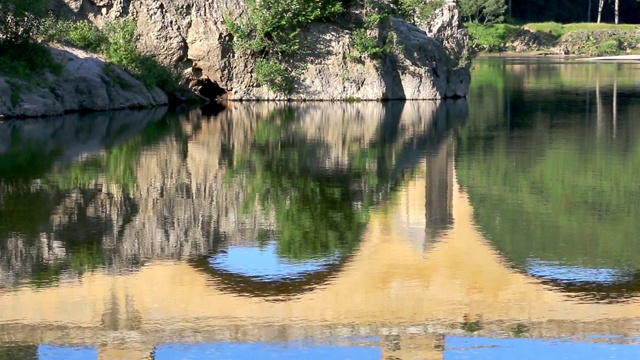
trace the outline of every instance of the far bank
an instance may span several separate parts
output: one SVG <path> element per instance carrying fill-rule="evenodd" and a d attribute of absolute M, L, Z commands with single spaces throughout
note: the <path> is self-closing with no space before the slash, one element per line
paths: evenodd
<path fill-rule="evenodd" d="M 554 22 L 545 22 L 543 23 L 529 23 L 521 25 L 505 24 L 496 24 L 486 26 L 468 23 L 467 26 L 477 49 L 483 54 L 487 54 L 548 55 L 600 57 L 605 56 L 630 55 L 640 55 L 640 25 L 632 24 L 623 24 L 619 25 L 600 23 L 580 23 L 562 24 Z"/>

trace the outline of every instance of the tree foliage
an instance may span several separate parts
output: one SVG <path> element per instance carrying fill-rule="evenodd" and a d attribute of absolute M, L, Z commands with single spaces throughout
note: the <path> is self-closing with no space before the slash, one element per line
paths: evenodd
<path fill-rule="evenodd" d="M 111 63 L 119 66 L 144 83 L 147 87 L 156 86 L 167 92 L 176 91 L 177 76 L 167 67 L 160 64 L 149 56 L 140 53 L 136 47 L 135 38 L 137 25 L 133 18 L 125 18 L 107 21 L 101 29 L 88 21 L 61 20 L 53 18 L 49 18 L 42 22 L 37 35 L 45 42 L 55 42 L 102 54 Z"/>
<path fill-rule="evenodd" d="M 505 69 L 501 63 L 477 63 L 472 91 L 477 95 L 469 99 L 470 117 L 460 133 L 456 157 L 456 170 L 460 184 L 468 193 L 474 209 L 474 220 L 502 255 L 517 265 L 525 265 L 529 258 L 588 268 L 640 268 L 640 255 L 630 250 L 640 247 L 640 193 L 636 181 L 640 174 L 640 142 L 636 140 L 640 130 L 634 116 L 640 108 L 633 102 L 619 100 L 617 124 L 619 134 L 630 134 L 625 138 L 602 135 L 601 123 L 584 121 L 591 116 L 597 116 L 597 110 L 584 106 L 584 99 L 570 94 L 585 94 L 598 81 L 615 78 L 621 94 L 633 88 L 637 79 L 633 66 L 621 69 L 615 64 L 586 66 L 578 68 L 556 67 L 533 69 L 525 75 L 514 69 Z M 537 76 L 540 81 L 530 81 Z M 609 80 L 609 90 L 614 80 Z M 584 109 L 584 113 L 575 110 Z"/>
<path fill-rule="evenodd" d="M 41 19 L 47 12 L 46 2 L 42 0 L 0 0 L 0 44 L 11 45 L 22 44 L 32 42 Z"/>
<path fill-rule="evenodd" d="M 35 75 L 45 70 L 49 70 L 55 73 L 59 73 L 62 67 L 54 61 L 48 49 L 38 43 L 36 39 L 37 32 L 42 19 L 46 14 L 47 2 L 43 0 L 0 0 L 0 74 L 14 78 L 30 81 L 34 81 Z M 12 88 L 11 101 L 14 103 L 19 101 L 23 85 L 18 82 L 8 81 Z"/>
<path fill-rule="evenodd" d="M 340 0 L 296 0 L 283 2 L 278 0 L 247 0 L 248 11 L 241 18 L 234 20 L 227 16 L 225 22 L 228 29 L 234 36 L 234 45 L 237 49 L 247 51 L 255 55 L 264 57 L 273 56 L 283 56 L 298 51 L 300 43 L 297 36 L 301 29 L 313 22 L 332 18 L 342 13 L 345 8 Z"/>
<path fill-rule="evenodd" d="M 444 0 L 396 0 L 396 6 L 401 16 L 406 20 L 413 23 L 420 21 L 427 21 L 434 11 L 442 7 Z"/>
<path fill-rule="evenodd" d="M 228 13 L 225 17 L 225 25 L 233 37 L 234 49 L 247 53 L 257 59 L 255 72 L 259 82 L 267 86 L 273 91 L 283 93 L 289 93 L 294 89 L 290 78 L 279 77 L 279 74 L 289 72 L 282 64 L 289 57 L 301 51 L 301 40 L 298 35 L 303 28 L 314 22 L 333 18 L 344 12 L 345 8 L 342 0 L 294 0 L 290 1 L 268 0 L 247 0 L 248 10 L 240 17 L 233 20 Z"/>
<path fill-rule="evenodd" d="M 461 14 L 468 22 L 481 23 L 485 25 L 503 22 L 505 12 L 507 7 L 505 0 L 461 0 L 458 2 Z"/>

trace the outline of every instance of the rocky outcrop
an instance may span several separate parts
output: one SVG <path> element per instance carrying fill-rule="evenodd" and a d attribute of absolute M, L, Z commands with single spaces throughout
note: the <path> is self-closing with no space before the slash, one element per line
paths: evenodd
<path fill-rule="evenodd" d="M 572 31 L 562 36 L 558 41 L 557 48 L 557 52 L 565 54 L 585 54 L 591 56 L 617 55 L 626 53 L 627 54 L 637 53 L 640 48 L 640 31 L 610 30 L 595 30 L 591 31 L 583 30 Z"/>
<path fill-rule="evenodd" d="M 107 63 L 98 57 L 80 50 L 69 48 L 51 48 L 51 52 L 55 61 L 62 65 L 61 75 L 55 75 L 50 73 L 43 76 L 36 85 L 12 78 L 0 77 L 0 115 L 7 117 L 33 117 L 59 115 L 70 112 L 83 111 L 100 111 L 130 108 L 141 108 L 167 104 L 168 100 L 166 95 L 158 88 L 148 89 L 139 81 L 123 70 Z"/>
<path fill-rule="evenodd" d="M 457 67 L 468 66 L 470 60 L 468 52 L 469 50 L 469 35 L 467 30 L 464 26 L 462 19 L 455 0 L 446 0 L 441 7 L 434 12 L 427 21 L 418 21 L 417 25 L 429 35 L 440 42 L 449 56 L 452 67 Z"/>
<path fill-rule="evenodd" d="M 301 34 L 308 46 L 304 54 L 291 59 L 291 64 L 299 64 L 293 92 L 287 95 L 271 91 L 267 86 L 259 84 L 254 73 L 254 58 L 233 50 L 233 37 L 224 25 L 225 14 L 237 19 L 245 13 L 245 2 L 232 0 L 188 0 L 182 1 L 158 0 L 57 0 L 63 12 L 100 23 L 106 20 L 126 15 L 132 15 L 137 21 L 139 50 L 154 57 L 161 62 L 181 69 L 194 85 L 213 82 L 227 91 L 229 100 L 295 99 L 300 100 L 335 100 L 356 99 L 369 100 L 392 99 L 435 99 L 466 96 L 469 85 L 469 71 L 459 58 L 451 59 L 467 42 L 466 32 L 461 28 L 455 0 L 447 0 L 430 27 L 418 28 L 398 18 L 393 18 L 381 34 L 395 33 L 397 46 L 395 51 L 378 59 L 363 56 L 353 60 L 354 49 L 350 45 L 352 30 L 347 27 L 324 23 L 315 24 Z"/>
<path fill-rule="evenodd" d="M 469 34 L 463 23 L 462 19 L 455 0 L 445 0 L 441 8 L 436 10 L 426 22 L 419 22 L 417 25 L 429 35 L 441 43 L 445 50 L 448 56 L 448 68 L 455 69 L 449 73 L 449 78 L 447 84 L 446 97 L 466 96 L 470 82 L 470 66 L 472 54 L 470 54 Z"/>

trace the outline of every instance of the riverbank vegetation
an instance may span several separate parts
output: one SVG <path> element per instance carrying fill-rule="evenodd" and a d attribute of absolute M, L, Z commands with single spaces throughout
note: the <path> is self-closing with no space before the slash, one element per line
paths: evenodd
<path fill-rule="evenodd" d="M 135 38 L 136 24 L 134 20 L 130 18 L 119 19 L 110 21 L 99 27 L 89 22 L 81 21 L 62 20 L 53 18 L 48 18 L 41 22 L 38 35 L 40 40 L 46 43 L 58 43 L 90 51 L 104 56 L 108 62 L 121 67 L 142 82 L 148 87 L 157 86 L 166 92 L 174 92 L 178 81 L 176 75 L 167 67 L 160 64 L 151 57 L 140 53 L 135 46 Z"/>
<path fill-rule="evenodd" d="M 136 25 L 134 20 L 129 18 L 114 20 L 99 27 L 89 22 L 58 19 L 48 13 L 47 1 L 39 0 L 0 0 L 0 74 L 9 77 L 28 82 L 33 82 L 45 72 L 60 74 L 63 67 L 53 59 L 47 45 L 55 43 L 79 48 L 105 57 L 108 62 L 121 67 L 143 82 L 147 87 L 158 86 L 167 93 L 176 90 L 177 78 L 169 68 L 158 63 L 151 57 L 140 53 L 135 46 L 135 37 Z"/>
<path fill-rule="evenodd" d="M 640 26 L 623 22 L 638 22 L 640 19 L 626 11 L 640 10 L 640 2 L 619 0 L 613 4 L 598 2 L 598 6 L 592 1 L 557 0 L 541 0 L 525 2 L 516 0 L 460 0 L 460 7 L 472 40 L 472 45 L 477 51 L 490 52 L 525 52 L 538 51 L 544 53 L 587 55 L 614 55 L 640 52 Z M 464 8 L 468 6 L 472 9 L 479 9 L 483 7 L 492 11 L 479 14 Z M 606 20 L 617 24 L 604 23 Z M 534 23 L 529 20 L 539 20 Z"/>
<path fill-rule="evenodd" d="M 238 18 L 232 18 L 228 13 L 225 17 L 225 24 L 228 30 L 233 36 L 233 43 L 236 50 L 256 59 L 255 74 L 259 82 L 276 92 L 289 93 L 293 90 L 293 76 L 305 66 L 295 63 L 294 59 L 308 51 L 306 41 L 301 33 L 313 23 L 334 21 L 350 28 L 352 32 L 351 45 L 353 52 L 348 59 L 355 60 L 361 57 L 379 58 L 383 55 L 392 52 L 394 48 L 393 34 L 381 37 L 382 31 L 390 16 L 402 17 L 413 23 L 427 20 L 431 13 L 443 4 L 442 0 L 425 1 L 411 0 L 397 0 L 390 2 L 371 0 L 297 0 L 283 3 L 275 0 L 247 0 L 247 12 Z"/>
<path fill-rule="evenodd" d="M 591 56 L 614 55 L 640 52 L 640 26 L 632 24 L 621 25 L 589 23 L 562 24 L 553 22 L 531 23 L 520 25 L 504 23 L 485 25 L 471 23 L 467 24 L 471 36 L 474 40 L 474 45 L 478 50 L 491 53 L 500 52 L 531 52 L 552 53 L 568 55 L 587 55 Z"/>
<path fill-rule="evenodd" d="M 45 3 L 40 0 L 22 0 L 18 1 L 6 0 L 0 0 L 0 75 L 10 76 L 25 80 L 32 81 L 37 73 L 47 70 L 57 74 L 62 70 L 61 66 L 54 61 L 49 51 L 36 40 L 40 20 L 46 13 Z"/>

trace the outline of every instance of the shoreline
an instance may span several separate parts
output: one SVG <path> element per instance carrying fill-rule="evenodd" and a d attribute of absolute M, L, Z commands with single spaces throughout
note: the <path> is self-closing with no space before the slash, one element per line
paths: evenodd
<path fill-rule="evenodd" d="M 579 55 L 573 54 L 566 54 L 547 52 L 508 52 L 497 52 L 493 53 L 489 52 L 483 52 L 478 54 L 477 58 L 551 58 L 572 59 L 580 61 L 605 61 L 628 62 L 633 62 L 640 61 L 640 55 L 636 54 L 624 55 L 600 56 Z"/>

